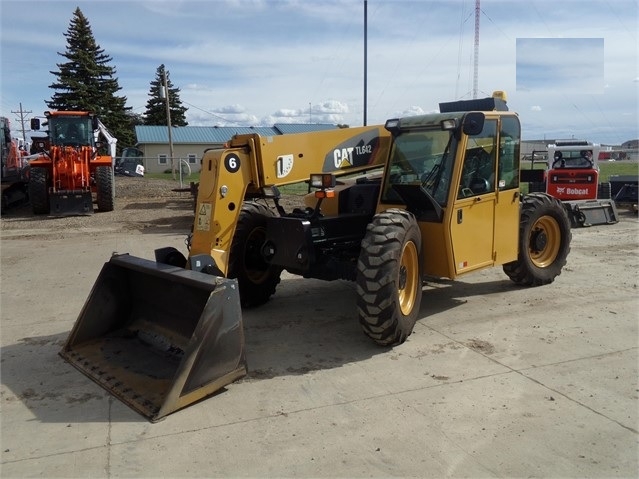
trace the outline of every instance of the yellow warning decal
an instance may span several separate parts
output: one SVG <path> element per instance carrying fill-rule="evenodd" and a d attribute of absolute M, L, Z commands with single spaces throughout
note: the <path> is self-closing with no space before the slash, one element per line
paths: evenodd
<path fill-rule="evenodd" d="M 210 231 L 210 222 L 212 207 L 212 205 L 207 203 L 202 203 L 199 208 L 196 220 L 196 229 L 199 231 Z"/>

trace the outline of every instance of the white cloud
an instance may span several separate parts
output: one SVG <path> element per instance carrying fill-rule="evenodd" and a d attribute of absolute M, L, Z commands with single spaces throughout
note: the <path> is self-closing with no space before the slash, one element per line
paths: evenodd
<path fill-rule="evenodd" d="M 347 104 L 343 102 L 335 100 L 328 100 L 315 105 L 311 105 L 311 109 L 313 113 L 320 113 L 341 114 L 345 114 L 349 113 L 349 108 Z"/>
<path fill-rule="evenodd" d="M 233 105 L 229 105 L 213 110 L 214 111 L 218 113 L 233 114 L 239 114 L 243 113 L 247 110 L 244 106 L 237 104 Z"/>
<path fill-rule="evenodd" d="M 272 114 L 272 116 L 280 118 L 295 118 L 300 116 L 302 111 L 298 110 L 280 109 L 278 110 Z"/>
<path fill-rule="evenodd" d="M 368 1 L 368 75 L 367 106 L 363 102 L 363 2 L 359 0 L 328 0 L 316 3 L 293 0 L 236 0 L 209 2 L 182 0 L 177 2 L 92 0 L 79 6 L 90 22 L 97 42 L 112 58 L 126 103 L 142 114 L 158 65 L 165 64 L 188 109 L 187 118 L 190 124 L 271 125 L 276 122 L 329 122 L 361 125 L 366 107 L 368 124 L 383 124 L 387 118 L 436 111 L 439 102 L 472 97 L 473 83 L 473 2 L 426 0 Z M 636 20 L 638 8 L 636 0 L 547 1 L 548 10 L 530 2 L 500 2 L 488 0 L 482 3 L 478 81 L 480 95 L 490 95 L 493 90 L 506 90 L 510 108 L 520 112 L 524 138 L 554 136 L 553 132 L 574 129 L 576 135 L 601 142 L 621 142 L 637 136 L 637 78 L 627 81 L 638 62 Z M 3 73 L 1 89 L 2 112 L 15 111 L 20 106 L 41 115 L 54 78 L 50 73 L 63 58 L 56 54 L 66 49 L 64 36 L 77 3 L 2 0 L 0 69 Z M 603 61 L 603 74 L 596 70 L 598 94 L 572 89 L 550 94 L 520 85 L 517 70 L 517 38 L 580 38 L 587 37 L 604 39 L 603 60 L 591 56 L 573 66 L 588 69 L 590 60 Z M 39 28 L 24 35 L 24 25 L 15 18 L 26 18 Z M 560 69 L 562 65 L 546 54 L 544 68 Z"/>
<path fill-rule="evenodd" d="M 413 105 L 401 111 L 396 112 L 396 117 L 412 116 L 421 115 L 427 113 L 426 111 L 419 106 Z"/>

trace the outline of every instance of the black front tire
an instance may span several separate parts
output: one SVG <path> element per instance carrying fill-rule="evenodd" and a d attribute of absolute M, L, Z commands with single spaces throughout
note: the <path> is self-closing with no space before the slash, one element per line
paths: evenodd
<path fill-rule="evenodd" d="M 420 309 L 422 290 L 420 263 L 421 234 L 415 217 L 407 211 L 393 209 L 376 215 L 368 226 L 366 234 L 362 242 L 360 255 L 358 260 L 356 281 L 358 297 L 357 302 L 359 321 L 366 335 L 382 346 L 391 346 L 403 343 L 412 332 Z"/>
<path fill-rule="evenodd" d="M 106 166 L 98 166 L 95 170 L 97 205 L 98 211 L 104 212 L 113 211 L 114 209 L 114 173 L 113 168 Z"/>
<path fill-rule="evenodd" d="M 268 218 L 275 215 L 267 206 L 257 203 L 249 202 L 243 203 L 230 252 L 228 278 L 237 278 L 240 295 L 240 300 L 243 307 L 254 307 L 266 303 L 275 292 L 276 288 L 280 281 L 281 268 L 269 265 L 263 258 L 262 250 L 266 237 L 266 227 Z"/>
<path fill-rule="evenodd" d="M 48 214 L 50 211 L 48 176 L 48 172 L 47 168 L 41 167 L 31 167 L 29 174 L 29 196 L 32 207 L 33 214 Z"/>
<path fill-rule="evenodd" d="M 516 261 L 503 265 L 503 269 L 512 281 L 520 285 L 529 286 L 538 286 L 552 283 L 561 272 L 567 261 L 572 236 L 570 219 L 562 203 L 557 199 L 542 193 L 533 193 L 525 196 L 522 200 L 520 218 L 519 241 L 519 253 Z"/>

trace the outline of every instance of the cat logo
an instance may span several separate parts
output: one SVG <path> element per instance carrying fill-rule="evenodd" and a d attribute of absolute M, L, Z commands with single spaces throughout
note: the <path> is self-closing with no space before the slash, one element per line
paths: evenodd
<path fill-rule="evenodd" d="M 347 168 L 353 166 L 353 158 L 352 153 L 354 149 L 353 147 L 346 147 L 348 148 L 335 149 L 333 152 L 334 164 L 335 168 L 341 169 L 342 168 Z"/>

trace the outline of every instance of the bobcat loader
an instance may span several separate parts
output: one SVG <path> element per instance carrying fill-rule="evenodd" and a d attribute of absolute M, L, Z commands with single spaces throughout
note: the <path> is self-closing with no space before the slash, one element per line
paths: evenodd
<path fill-rule="evenodd" d="M 419 313 L 424 278 L 434 276 L 452 279 L 499 264 L 514 283 L 527 286 L 551 284 L 566 263 L 571 241 L 570 221 L 560 201 L 542 192 L 521 197 L 519 188 L 520 124 L 517 114 L 508 110 L 502 96 L 440 104 L 441 113 L 388 120 L 385 125 L 269 137 L 252 134 L 235 136 L 224 149 L 209 150 L 204 154 L 193 229 L 187 256 L 172 247 L 155 251 L 156 262 L 117 254 L 106 263 L 61 353 L 65 359 L 153 422 L 208 395 L 247 373 L 241 308 L 263 305 L 275 292 L 283 270 L 308 278 L 354 280 L 359 296 L 354 311 L 365 334 L 382 347 L 402 344 L 411 334 Z M 279 186 L 306 180 L 310 183 L 306 204 L 287 212 L 280 204 Z"/>
<path fill-rule="evenodd" d="M 572 226 L 577 227 L 618 223 L 618 217 L 617 208 L 615 202 L 611 197 L 611 183 L 599 183 L 600 171 L 598 160 L 601 149 L 600 145 L 584 140 L 559 140 L 548 146 L 546 157 L 547 164 L 545 170 L 533 169 L 534 159 L 534 151 L 531 164 L 531 169 L 523 172 L 521 176 L 522 180 L 530 182 L 529 191 L 543 191 L 560 200 L 566 210 Z"/>

